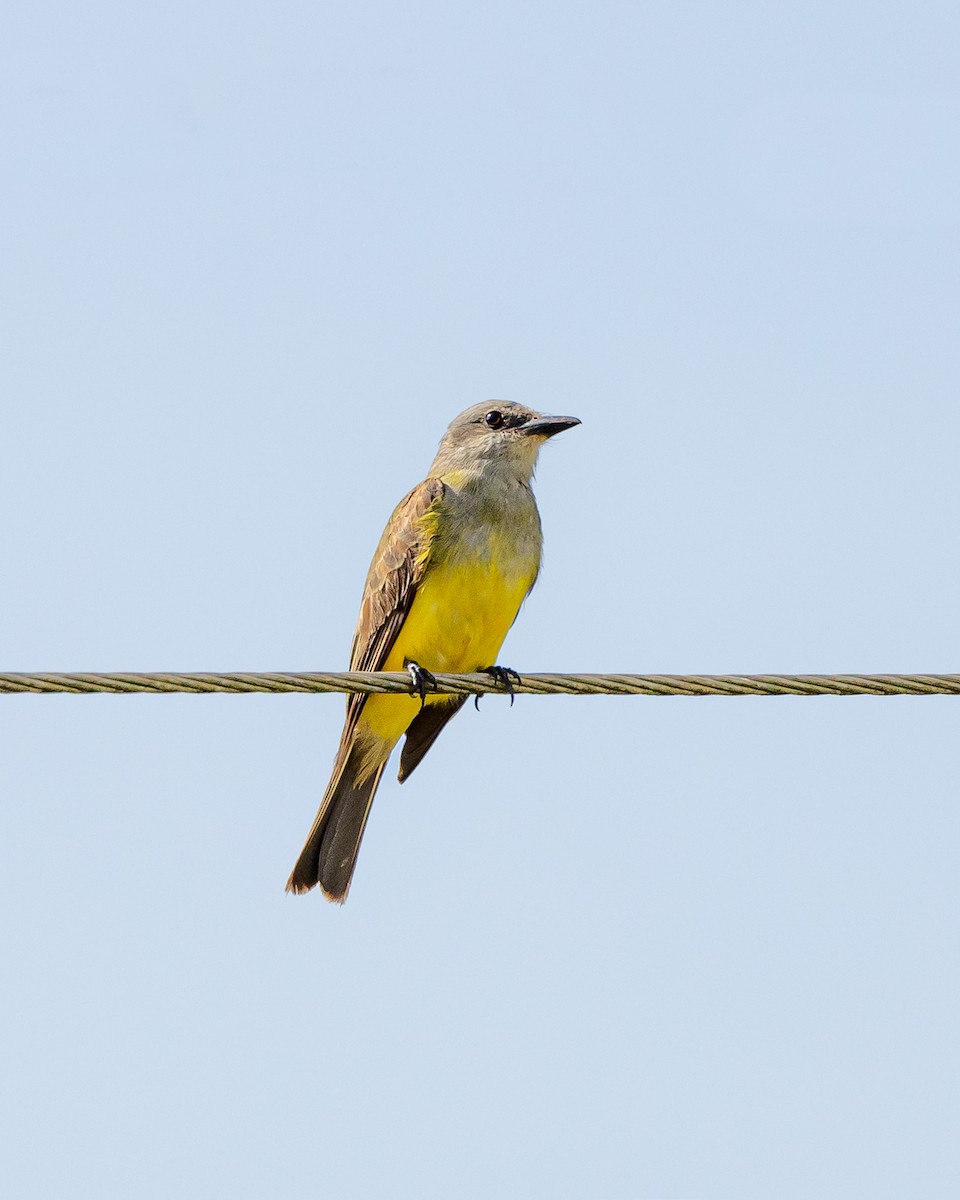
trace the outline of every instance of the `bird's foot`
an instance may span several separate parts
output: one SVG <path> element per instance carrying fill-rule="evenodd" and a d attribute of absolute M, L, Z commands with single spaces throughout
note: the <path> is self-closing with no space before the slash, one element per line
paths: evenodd
<path fill-rule="evenodd" d="M 425 703 L 425 698 L 428 687 L 432 690 L 437 688 L 437 680 L 433 674 L 415 662 L 409 661 L 404 665 L 411 678 L 411 694 L 420 696 L 422 709 Z"/>
<path fill-rule="evenodd" d="M 521 674 L 510 668 L 495 665 L 484 669 L 483 673 L 490 675 L 496 684 L 504 688 L 510 697 L 510 704 L 513 705 L 515 697 L 514 690 L 514 682 L 518 685 L 522 684 Z M 474 696 L 476 709 L 479 709 L 479 694 Z"/>

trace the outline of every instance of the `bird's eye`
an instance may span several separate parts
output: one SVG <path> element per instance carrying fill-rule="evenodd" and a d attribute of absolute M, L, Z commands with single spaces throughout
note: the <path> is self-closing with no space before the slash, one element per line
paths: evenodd
<path fill-rule="evenodd" d="M 503 414 L 498 410 L 491 410 L 485 414 L 484 421 L 489 428 L 494 429 L 499 429 L 503 424 Z"/>

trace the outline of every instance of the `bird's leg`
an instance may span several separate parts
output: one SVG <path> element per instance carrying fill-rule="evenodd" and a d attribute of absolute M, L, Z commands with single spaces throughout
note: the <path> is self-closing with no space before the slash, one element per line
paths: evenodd
<path fill-rule="evenodd" d="M 506 690 L 510 697 L 510 704 L 513 705 L 515 696 L 513 686 L 514 682 L 518 685 L 522 684 L 521 676 L 514 669 L 495 665 L 484 669 L 484 673 L 489 674 L 495 682 Z M 475 697 L 475 707 L 479 709 L 479 693 Z"/>
<path fill-rule="evenodd" d="M 406 670 L 410 674 L 412 683 L 411 688 L 412 694 L 419 695 L 421 700 L 421 710 L 424 706 L 426 693 L 428 687 L 432 690 L 437 687 L 437 680 L 433 674 L 415 662 L 409 660 L 405 665 Z"/>

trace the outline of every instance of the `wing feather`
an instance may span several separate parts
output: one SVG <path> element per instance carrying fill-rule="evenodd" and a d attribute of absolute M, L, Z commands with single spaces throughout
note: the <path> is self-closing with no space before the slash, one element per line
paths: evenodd
<path fill-rule="evenodd" d="M 368 572 L 351 652 L 350 670 L 381 670 L 413 604 L 417 586 L 423 575 L 436 524 L 432 518 L 445 493 L 445 485 L 439 479 L 427 479 L 409 492 L 394 511 L 384 531 Z M 347 706 L 348 726 L 354 726 L 366 699 L 366 695 L 350 695 Z"/>

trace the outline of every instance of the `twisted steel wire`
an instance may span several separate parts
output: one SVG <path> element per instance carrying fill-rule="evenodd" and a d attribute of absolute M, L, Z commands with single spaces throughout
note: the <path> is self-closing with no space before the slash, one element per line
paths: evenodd
<path fill-rule="evenodd" d="M 960 674 L 919 675 L 650 675 L 628 674 L 522 674 L 522 682 L 513 684 L 515 694 L 550 695 L 737 696 L 810 695 L 960 695 Z M 330 673 L 118 673 L 114 674 L 60 673 L 0 673 L 0 694 L 105 694 L 310 693 L 411 693 L 411 678 L 406 672 L 334 672 Z M 455 695 L 504 694 L 505 689 L 486 674 L 437 674 L 434 694 Z"/>

